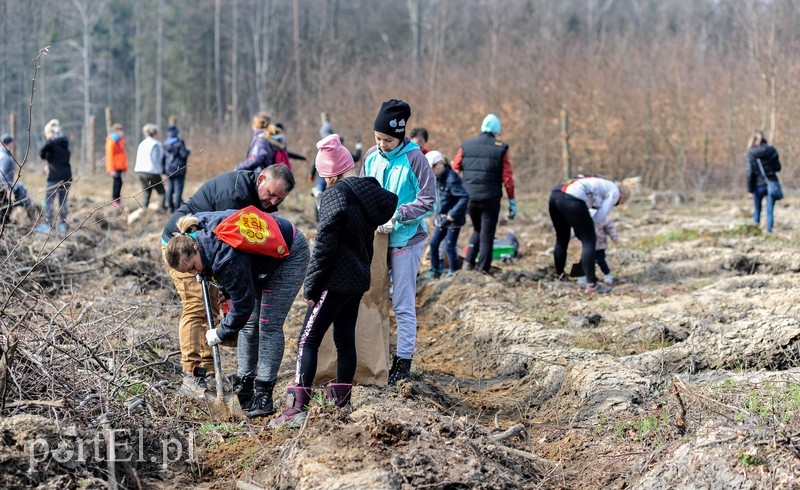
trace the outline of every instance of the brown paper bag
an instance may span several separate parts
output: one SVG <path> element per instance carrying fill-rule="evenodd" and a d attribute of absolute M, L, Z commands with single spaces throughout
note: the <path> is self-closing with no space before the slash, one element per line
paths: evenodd
<path fill-rule="evenodd" d="M 389 310 L 391 303 L 388 294 L 389 283 L 387 262 L 388 244 L 388 234 L 375 233 L 374 254 L 371 266 L 371 278 L 370 289 L 363 297 L 360 305 L 355 334 L 358 360 L 353 384 L 370 385 L 386 385 L 390 363 L 390 331 Z M 336 379 L 337 355 L 332 336 L 333 326 L 331 326 L 325 334 L 318 353 L 318 363 L 314 384 L 322 384 Z"/>

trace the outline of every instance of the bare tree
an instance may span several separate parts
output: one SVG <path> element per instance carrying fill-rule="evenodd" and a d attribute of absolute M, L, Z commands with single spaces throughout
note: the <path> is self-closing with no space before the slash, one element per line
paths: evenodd
<path fill-rule="evenodd" d="M 80 91 L 83 95 L 83 122 L 84 134 L 88 134 L 88 129 L 90 125 L 90 119 L 92 108 L 92 65 L 94 61 L 93 42 L 93 32 L 102 15 L 105 2 L 101 0 L 72 0 L 75 9 L 74 13 L 77 17 L 82 35 L 82 41 L 80 42 L 70 39 L 66 42 L 78 52 L 82 61 L 82 71 Z M 83 146 L 85 152 L 82 156 L 84 162 L 91 161 L 91 156 L 87 154 L 91 145 L 85 144 Z"/>
<path fill-rule="evenodd" d="M 215 93 L 216 119 L 217 127 L 221 127 L 223 119 L 223 108 L 224 104 L 222 96 L 221 50 L 221 20 L 221 0 L 215 0 L 214 25 L 214 79 Z"/>
<path fill-rule="evenodd" d="M 163 6 L 163 0 L 158 0 L 157 7 L 157 38 L 156 61 L 156 71 L 155 90 L 156 94 L 155 107 L 155 115 L 154 122 L 163 132 L 163 128 L 161 124 L 163 111 L 162 103 L 163 85 L 163 67 L 164 45 L 164 30 L 163 19 L 164 15 Z"/>

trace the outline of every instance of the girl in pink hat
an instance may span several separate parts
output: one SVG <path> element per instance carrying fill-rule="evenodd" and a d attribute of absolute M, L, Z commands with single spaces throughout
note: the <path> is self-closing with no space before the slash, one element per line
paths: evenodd
<path fill-rule="evenodd" d="M 270 422 L 271 428 L 283 425 L 299 426 L 305 418 L 317 365 L 318 350 L 328 328 L 333 324 L 333 337 L 337 353 L 337 382 L 326 386 L 326 398 L 342 409 L 349 405 L 356 362 L 355 328 L 362 296 L 369 289 L 374 235 L 376 228 L 391 219 L 397 206 L 397 195 L 382 188 L 376 179 L 369 177 L 361 178 L 356 175 L 352 154 L 342 145 L 338 134 L 332 134 L 317 142 L 318 152 L 315 163 L 318 175 L 326 180 L 327 186 L 321 197 L 318 229 L 313 254 L 306 273 L 304 285 L 304 299 L 308 306 L 303 326 L 299 335 L 295 386 L 290 386 L 284 413 Z"/>

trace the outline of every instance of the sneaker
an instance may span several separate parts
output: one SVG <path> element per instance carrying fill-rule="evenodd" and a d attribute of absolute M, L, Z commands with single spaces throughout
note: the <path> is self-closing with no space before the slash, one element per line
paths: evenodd
<path fill-rule="evenodd" d="M 577 278 L 577 284 L 580 285 L 586 285 L 586 276 L 581 276 Z"/>
<path fill-rule="evenodd" d="M 195 367 L 193 373 L 183 373 L 183 379 L 178 391 L 180 395 L 188 398 L 201 399 L 205 397 L 205 392 L 208 388 L 206 381 L 206 369 Z"/>
<path fill-rule="evenodd" d="M 67 227 L 66 223 L 58 223 L 56 226 L 56 231 L 62 233 L 66 233 L 67 231 Z"/>
<path fill-rule="evenodd" d="M 455 271 L 451 270 L 449 270 L 445 273 L 444 277 L 447 278 L 453 277 L 455 275 Z"/>
<path fill-rule="evenodd" d="M 422 276 L 419 277 L 418 281 L 424 281 L 432 279 L 439 279 L 441 276 L 441 271 L 437 271 L 432 269 Z"/>
<path fill-rule="evenodd" d="M 121 207 L 121 203 L 119 199 L 117 199 L 112 201 L 112 207 L 116 208 L 120 208 Z"/>
<path fill-rule="evenodd" d="M 603 282 L 608 285 L 614 284 L 613 283 L 613 276 L 610 274 L 604 276 Z"/>
<path fill-rule="evenodd" d="M 48 224 L 44 223 L 42 223 L 34 230 L 38 233 L 42 233 L 46 234 L 51 232 L 51 228 Z"/>
<path fill-rule="evenodd" d="M 611 288 L 605 285 L 597 283 L 593 284 L 587 284 L 585 290 L 586 293 L 605 294 L 611 292 Z"/>

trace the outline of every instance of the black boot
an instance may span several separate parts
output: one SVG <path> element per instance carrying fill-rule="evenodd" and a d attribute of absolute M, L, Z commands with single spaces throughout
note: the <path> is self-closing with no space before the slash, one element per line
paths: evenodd
<path fill-rule="evenodd" d="M 405 380 L 410 378 L 411 359 L 406 359 L 400 358 L 395 355 L 393 359 L 393 363 L 389 373 L 388 382 L 389 385 L 394 385 L 401 380 Z"/>
<path fill-rule="evenodd" d="M 248 418 L 255 418 L 267 416 L 275 412 L 275 410 L 272 397 L 275 384 L 275 381 L 264 381 L 256 379 L 254 382 L 255 393 L 253 397 L 250 409 L 246 414 Z"/>
<path fill-rule="evenodd" d="M 239 402 L 240 407 L 244 411 L 250 410 L 255 392 L 254 389 L 254 383 L 255 377 L 251 376 L 244 376 L 238 380 L 238 382 L 234 389 Z"/>

